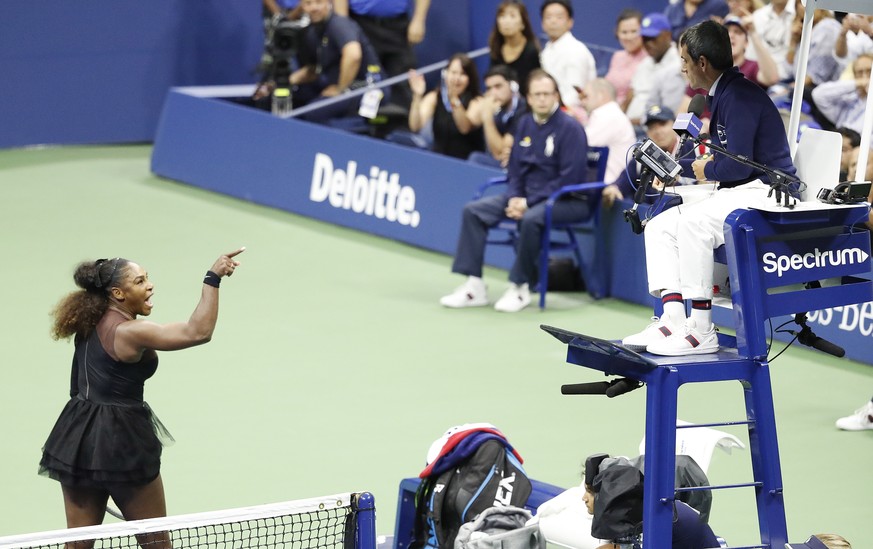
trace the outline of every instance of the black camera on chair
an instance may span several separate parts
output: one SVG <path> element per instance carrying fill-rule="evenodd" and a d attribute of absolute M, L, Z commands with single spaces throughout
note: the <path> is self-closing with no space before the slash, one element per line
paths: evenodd
<path fill-rule="evenodd" d="M 832 189 L 823 188 L 818 191 L 817 198 L 820 202 L 828 204 L 853 204 L 866 201 L 869 195 L 871 187 L 871 182 L 863 182 L 859 183 L 853 182 L 842 182 Z"/>

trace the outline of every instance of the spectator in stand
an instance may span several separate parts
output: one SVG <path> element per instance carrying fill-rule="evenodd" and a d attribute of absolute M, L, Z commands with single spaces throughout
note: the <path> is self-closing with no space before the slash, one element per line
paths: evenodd
<path fill-rule="evenodd" d="M 589 82 L 580 94 L 582 104 L 588 114 L 588 118 L 585 127 L 589 146 L 602 147 L 608 147 L 609 151 L 605 176 L 605 181 L 613 181 L 625 170 L 627 150 L 632 147 L 636 140 L 636 135 L 632 124 L 615 99 L 616 95 L 613 87 L 606 79 L 598 78 Z"/>
<path fill-rule="evenodd" d="M 631 87 L 632 98 L 627 110 L 627 115 L 635 125 L 640 125 L 648 108 L 656 105 L 665 106 L 675 111 L 683 99 L 686 82 L 681 73 L 681 62 L 678 50 L 672 39 L 670 25 L 665 15 L 658 13 L 652 13 L 645 16 L 642 21 L 641 31 L 644 47 L 649 55 L 640 65 L 632 80 Z"/>
<path fill-rule="evenodd" d="M 847 181 L 850 175 L 853 179 L 856 174 L 849 172 L 849 167 L 850 159 L 855 148 L 860 146 L 861 137 L 859 133 L 847 128 L 841 127 L 836 130 L 842 135 L 842 143 L 840 169 L 840 181 Z"/>
<path fill-rule="evenodd" d="M 791 45 L 792 27 L 796 14 L 793 0 L 772 0 L 767 4 L 753 12 L 754 27 L 778 68 L 780 81 L 793 76 L 794 71 L 786 58 Z M 746 55 L 750 59 L 757 60 L 758 52 L 749 50 Z"/>
<path fill-rule="evenodd" d="M 678 152 L 679 138 L 673 127 L 675 120 L 675 115 L 668 107 L 654 106 L 647 111 L 645 121 L 646 137 L 651 140 L 663 150 L 674 157 Z M 613 203 L 626 197 L 633 197 L 637 186 L 641 165 L 632 157 L 627 164 L 627 169 L 621 171 L 615 179 L 606 179 L 612 183 L 603 189 L 601 204 L 606 207 L 611 207 Z M 683 166 L 683 171 L 680 175 L 680 183 L 685 184 L 694 182 L 694 175 L 688 162 L 680 162 Z M 694 147 L 691 143 L 687 143 L 682 152 Z"/>
<path fill-rule="evenodd" d="M 847 165 L 847 171 L 849 178 L 849 180 L 854 181 L 856 177 L 856 174 L 861 147 L 859 146 L 852 149 L 850 153 Z M 859 181 L 873 181 L 873 156 L 868 152 L 868 159 L 866 165 L 865 172 L 860 174 Z"/>
<path fill-rule="evenodd" d="M 814 13 L 813 24 L 805 84 L 805 88 L 811 90 L 814 86 L 839 79 L 844 68 L 834 54 L 837 39 L 842 30 L 842 25 L 834 19 L 833 13 L 829 10 L 818 9 Z M 788 63 L 792 66 L 792 73 L 796 72 L 796 50 L 800 43 L 803 24 L 803 7 L 797 8 L 801 0 L 796 0 L 797 3 L 795 7 L 796 15 L 792 28 L 792 33 L 790 45 L 786 58 Z M 805 95 L 804 99 L 809 100 Z"/>
<path fill-rule="evenodd" d="M 841 63 L 847 66 L 863 53 L 873 53 L 873 27 L 871 23 L 873 16 L 849 13 L 842 19 L 842 28 L 835 44 L 835 55 Z"/>
<path fill-rule="evenodd" d="M 854 80 L 844 80 L 824 83 L 813 89 L 811 95 L 817 109 L 823 118 L 818 119 L 824 129 L 834 129 L 839 127 L 852 129 L 860 134 L 863 130 L 863 119 L 867 98 L 867 94 L 873 62 L 873 54 L 861 54 L 853 64 Z"/>
<path fill-rule="evenodd" d="M 561 187 L 587 180 L 587 141 L 585 131 L 577 121 L 561 110 L 557 82 L 545 71 L 538 69 L 531 73 L 528 84 L 529 113 L 520 119 L 508 167 L 508 186 L 505 194 L 487 196 L 469 203 L 464 207 L 458 244 L 451 271 L 466 276 L 466 282 L 452 293 L 441 298 L 440 304 L 454 309 L 488 305 L 487 289 L 481 277 L 488 229 L 507 218 L 519 221 L 519 241 L 515 261 L 509 273 L 510 286 L 494 306 L 498 312 L 518 312 L 531 303 L 530 288 L 537 283 L 539 256 L 547 198 Z M 585 219 L 590 213 L 587 197 L 567 196 L 555 203 L 552 213 L 554 222 L 565 222 Z"/>
<path fill-rule="evenodd" d="M 609 68 L 605 78 L 615 89 L 617 103 L 621 106 L 622 110 L 626 110 L 630 101 L 630 87 L 632 78 L 640 64 L 649 55 L 644 48 L 640 29 L 643 16 L 640 11 L 633 9 L 624 9 L 619 14 L 616 24 L 615 34 L 622 48 L 614 53 L 611 58 Z"/>
<path fill-rule="evenodd" d="M 572 35 L 571 30 L 573 26 L 573 7 L 568 0 L 544 0 L 541 9 L 542 27 L 549 39 L 539 56 L 542 68 L 554 77 L 559 85 L 560 97 L 565 107 L 575 110 L 581 106 L 575 87 L 583 88 L 587 82 L 596 78 L 596 69 L 594 57 L 586 46 Z"/>
<path fill-rule="evenodd" d="M 475 63 L 465 54 L 459 53 L 451 56 L 447 68 L 443 70 L 440 87 L 425 93 L 426 85 L 424 76 L 414 71 L 410 72 L 409 82 L 413 95 L 409 115 L 409 127 L 412 132 L 419 132 L 428 125 L 432 125 L 433 141 L 433 151 L 460 159 L 467 159 L 472 152 L 483 150 L 484 140 L 482 129 L 469 118 L 468 111 L 478 109 L 479 95 L 479 78 Z"/>
<path fill-rule="evenodd" d="M 426 20 L 431 0 L 333 0 L 335 12 L 356 21 L 370 41 L 387 76 L 394 76 L 405 73 L 416 66 L 416 60 L 412 47 L 422 42 L 425 36 Z M 406 109 L 411 101 L 411 93 L 407 84 L 392 86 L 392 99 Z M 411 7 L 412 17 L 408 16 Z"/>
<path fill-rule="evenodd" d="M 527 104 L 520 90 L 517 78 L 513 69 L 506 65 L 495 65 L 490 68 L 484 78 L 485 92 L 478 102 L 478 109 L 470 113 L 470 117 L 474 124 L 481 122 L 485 138 L 486 152 L 473 152 L 468 159 L 473 162 L 496 167 L 506 167 L 514 140 L 514 136 L 519 120 L 527 111 Z"/>
<path fill-rule="evenodd" d="M 678 0 L 669 4 L 664 11 L 671 28 L 673 40 L 677 40 L 686 29 L 697 23 L 714 18 L 722 18 L 728 14 L 728 7 L 725 0 Z"/>
<path fill-rule="evenodd" d="M 531 25 L 527 9 L 523 3 L 516 0 L 504 0 L 498 6 L 493 27 L 489 37 L 490 61 L 490 66 L 506 65 L 512 69 L 517 76 L 515 81 L 522 84 L 521 95 L 526 93 L 525 85 L 530 71 L 540 67 L 540 47 Z"/>

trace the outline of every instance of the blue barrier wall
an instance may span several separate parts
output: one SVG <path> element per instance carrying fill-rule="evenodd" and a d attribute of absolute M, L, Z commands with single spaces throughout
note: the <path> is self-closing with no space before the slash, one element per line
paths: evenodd
<path fill-rule="evenodd" d="M 263 112 L 218 99 L 194 97 L 181 90 L 169 92 L 156 136 L 151 168 L 156 174 L 207 189 L 448 254 L 453 254 L 459 228 L 460 212 L 479 184 L 499 172 L 427 152 L 403 147 L 296 120 L 281 120 Z M 647 293 L 644 237 L 633 234 L 620 213 L 631 204 L 626 201 L 602 213 L 606 233 L 610 292 L 613 297 L 650 306 L 655 302 Z M 849 358 L 873 364 L 873 302 L 811 312 L 810 325 L 817 335 L 844 347 Z M 506 268 L 513 257 L 504 249 L 489 248 L 487 263 Z M 718 308 L 714 314 L 717 324 L 729 326 L 732 322 L 731 311 Z M 776 333 L 776 340 L 787 341 L 791 336 Z M 772 320 L 775 327 L 788 318 Z M 451 261 L 446 257 L 447 273 Z"/>
<path fill-rule="evenodd" d="M 142 2 L 45 0 L 40 2 L 0 1 L 0 148 L 42 144 L 77 144 L 152 141 L 166 91 L 175 86 L 253 83 L 257 78 L 253 73 L 263 48 L 260 1 L 252 0 L 157 0 Z M 422 66 L 460 52 L 485 46 L 493 20 L 495 0 L 433 0 L 425 42 L 416 50 Z M 587 42 L 617 47 L 612 31 L 616 14 L 624 4 L 572 0 L 577 11 L 575 33 Z M 539 0 L 527 0 L 536 31 L 540 33 Z M 660 9 L 663 0 L 635 0 L 627 3 L 644 9 Z"/>

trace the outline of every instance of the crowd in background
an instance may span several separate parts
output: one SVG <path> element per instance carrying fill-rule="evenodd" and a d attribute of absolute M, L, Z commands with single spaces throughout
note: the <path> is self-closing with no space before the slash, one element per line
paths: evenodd
<path fill-rule="evenodd" d="M 294 0 L 263 0 L 265 16 L 294 17 L 313 12 L 312 4 L 333 4 L 332 19 L 350 19 L 363 30 L 362 36 L 345 40 L 366 42 L 352 58 L 346 58 L 345 43 L 337 48 L 333 74 L 349 73 L 341 85 L 349 87 L 365 79 L 374 62 L 367 52 L 372 50 L 379 59 L 380 78 L 409 73 L 409 84 L 393 86 L 391 103 L 403 112 L 401 128 L 388 137 L 393 141 L 426 148 L 451 156 L 505 168 L 518 114 L 526 109 L 526 76 L 540 66 L 558 81 L 562 107 L 584 126 L 591 146 L 609 146 L 612 159 L 607 179 L 613 181 L 624 166 L 627 150 L 633 142 L 626 130 L 629 122 L 638 138 L 646 136 L 645 113 L 655 106 L 677 113 L 685 112 L 693 96 L 708 91 L 690 89 L 681 71 L 676 41 L 685 29 L 703 20 L 717 20 L 729 30 L 735 66 L 749 79 L 768 90 L 776 105 L 788 113 L 799 59 L 796 53 L 803 29 L 803 5 L 798 0 L 672 0 L 659 12 L 644 14 L 632 8 L 616 9 L 615 35 L 618 47 L 607 66 L 598 66 L 583 36 L 574 36 L 574 8 L 568 0 L 545 0 L 540 6 L 541 28 L 534 29 L 525 2 L 504 0 L 496 7 L 488 43 L 488 85 L 477 67 L 477 61 L 460 52 L 452 57 L 437 79 L 415 72 L 414 46 L 425 37 L 429 0 Z M 873 52 L 873 16 L 816 10 L 810 38 L 811 47 L 806 68 L 803 125 L 841 132 L 846 144 L 841 162 L 841 178 L 855 178 L 847 170 L 852 156 L 857 157 Z M 301 58 L 319 76 L 332 71 L 310 61 L 323 53 L 316 45 L 314 54 Z M 324 98 L 342 92 L 333 81 L 319 86 Z"/>

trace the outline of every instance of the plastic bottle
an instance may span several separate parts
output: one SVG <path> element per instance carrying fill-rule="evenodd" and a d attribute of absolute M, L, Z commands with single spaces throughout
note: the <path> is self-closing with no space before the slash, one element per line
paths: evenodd
<path fill-rule="evenodd" d="M 273 93 L 272 98 L 272 114 L 281 117 L 287 116 L 292 111 L 291 93 L 289 88 L 276 88 Z"/>

